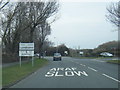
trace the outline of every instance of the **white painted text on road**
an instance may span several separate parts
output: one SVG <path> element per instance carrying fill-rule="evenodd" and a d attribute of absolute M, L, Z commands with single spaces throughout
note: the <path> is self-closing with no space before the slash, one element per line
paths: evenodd
<path fill-rule="evenodd" d="M 78 68 L 51 68 L 45 75 L 45 77 L 51 77 L 55 76 L 55 77 L 68 76 L 82 76 L 80 75 L 88 76 L 88 74 L 84 71 L 80 71 L 76 69 Z"/>

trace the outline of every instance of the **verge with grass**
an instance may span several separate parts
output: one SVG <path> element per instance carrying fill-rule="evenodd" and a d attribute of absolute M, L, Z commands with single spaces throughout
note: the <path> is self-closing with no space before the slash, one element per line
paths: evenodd
<path fill-rule="evenodd" d="M 24 78 L 30 74 L 34 72 L 40 68 L 41 67 L 48 63 L 48 60 L 44 59 L 35 59 L 34 61 L 34 65 L 32 68 L 32 63 L 31 62 L 23 63 L 22 64 L 20 68 L 19 64 L 12 66 L 3 68 L 2 71 L 2 85 L 3 87 L 7 87 Z"/>
<path fill-rule="evenodd" d="M 108 60 L 107 63 L 119 64 L 120 66 L 120 60 Z"/>
<path fill-rule="evenodd" d="M 96 57 L 98 58 L 94 58 L 97 59 L 112 59 L 116 57 Z"/>

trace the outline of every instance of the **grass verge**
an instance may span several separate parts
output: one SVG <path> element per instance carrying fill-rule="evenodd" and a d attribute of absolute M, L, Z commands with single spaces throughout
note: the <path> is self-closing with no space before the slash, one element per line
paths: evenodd
<path fill-rule="evenodd" d="M 107 62 L 109 63 L 120 64 L 120 60 L 108 60 Z"/>
<path fill-rule="evenodd" d="M 114 57 L 98 57 L 95 59 L 112 59 L 116 57 Z"/>
<path fill-rule="evenodd" d="M 22 79 L 23 78 L 37 70 L 44 65 L 48 63 L 48 61 L 44 59 L 35 59 L 34 61 L 34 65 L 32 68 L 32 63 L 31 62 L 23 63 L 20 68 L 19 64 L 12 66 L 3 68 L 2 71 L 2 85 L 3 87 L 7 87 Z"/>
<path fill-rule="evenodd" d="M 95 59 L 99 60 L 104 59 L 112 59 L 116 57 L 75 57 L 73 58 L 85 59 Z"/>
<path fill-rule="evenodd" d="M 0 90 L 2 89 L 2 67 L 0 67 Z"/>

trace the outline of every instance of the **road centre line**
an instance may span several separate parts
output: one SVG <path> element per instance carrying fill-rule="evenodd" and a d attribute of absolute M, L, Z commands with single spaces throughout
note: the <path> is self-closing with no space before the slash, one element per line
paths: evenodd
<path fill-rule="evenodd" d="M 87 67 L 90 69 L 96 72 L 99 70 L 93 69 L 95 68 Z M 85 67 L 87 65 L 81 64 L 80 65 Z M 79 64 L 79 62 L 77 62 L 71 61 L 77 64 Z"/>
<path fill-rule="evenodd" d="M 102 75 L 115 81 L 120 83 L 120 81 L 110 76 L 103 73 Z M 99 71 L 93 68 L 89 67 L 88 68 L 96 72 L 97 72 Z M 105 61 L 92 60 L 92 61 L 105 62 Z M 87 65 L 79 64 L 82 66 L 86 66 Z M 71 61 L 75 63 L 77 62 Z M 78 65 L 78 62 L 77 63 Z"/>
<path fill-rule="evenodd" d="M 103 73 L 102 75 L 103 75 L 111 79 L 120 83 L 120 81 L 114 78 Z"/>
<path fill-rule="evenodd" d="M 79 62 L 75 62 L 71 60 L 71 62 L 73 62 L 77 64 L 79 64 Z M 85 66 L 87 65 L 81 64 L 79 65 L 83 66 Z"/>
<path fill-rule="evenodd" d="M 89 67 L 88 68 L 90 69 L 96 72 L 97 72 L 97 70 L 93 68 Z"/>
<path fill-rule="evenodd" d="M 86 66 L 87 65 L 79 64 L 82 66 Z"/>

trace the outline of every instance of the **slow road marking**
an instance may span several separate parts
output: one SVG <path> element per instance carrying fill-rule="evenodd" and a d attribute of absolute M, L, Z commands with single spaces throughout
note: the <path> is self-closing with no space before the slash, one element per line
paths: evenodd
<path fill-rule="evenodd" d="M 88 74 L 84 71 L 80 71 L 76 69 L 78 68 L 73 67 L 75 68 L 71 67 L 73 68 L 51 68 L 45 75 L 45 77 L 52 77 L 55 76 L 56 77 L 69 76 L 67 77 L 72 76 L 82 76 L 80 75 L 88 76 Z"/>

